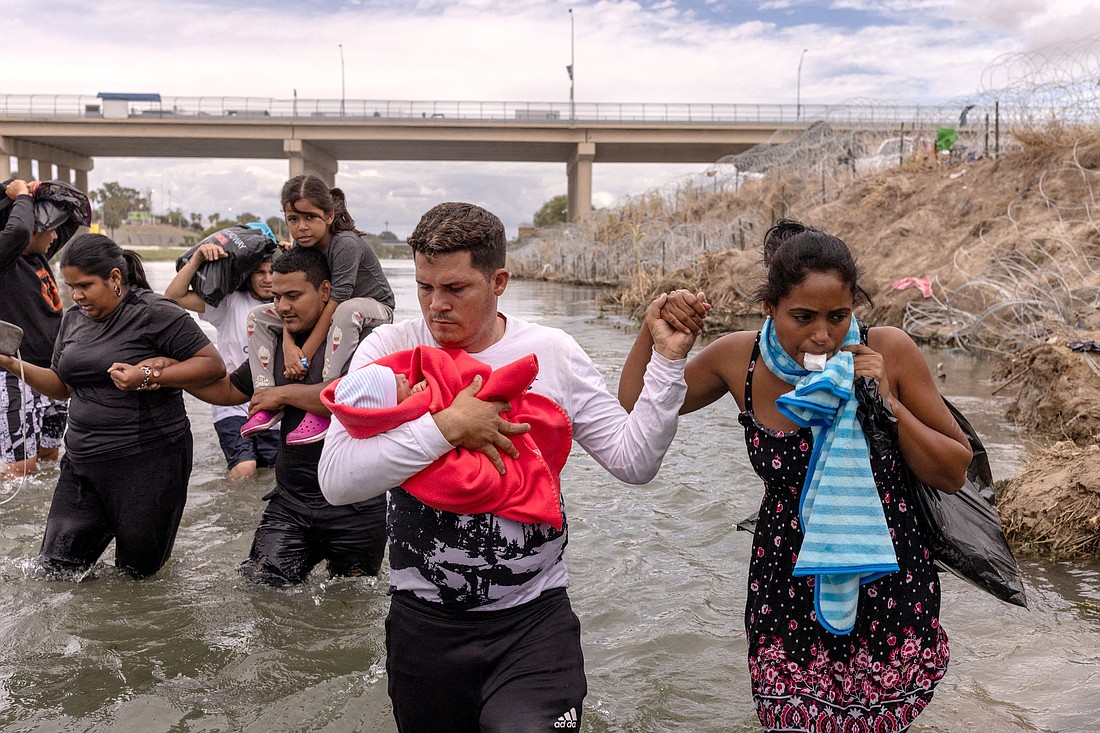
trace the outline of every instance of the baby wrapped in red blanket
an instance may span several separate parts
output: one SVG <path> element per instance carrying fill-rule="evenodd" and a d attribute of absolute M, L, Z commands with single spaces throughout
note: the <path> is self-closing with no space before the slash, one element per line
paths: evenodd
<path fill-rule="evenodd" d="M 507 401 L 512 408 L 500 416 L 510 422 L 530 424 L 530 432 L 509 437 L 520 453 L 517 460 L 501 453 L 507 471 L 502 476 L 483 453 L 456 448 L 404 482 L 403 488 L 428 506 L 457 514 L 493 513 L 501 517 L 528 523 L 547 523 L 561 530 L 562 524 L 559 477 L 572 444 L 571 422 L 563 409 L 549 398 L 528 391 L 539 369 L 534 353 L 494 370 L 461 350 L 419 346 L 414 349 L 387 355 L 327 385 L 320 397 L 352 438 L 368 438 L 449 406 L 457 393 L 470 384 L 476 374 L 481 376 L 483 385 L 477 397 L 487 401 Z M 398 400 L 400 377 L 406 380 Z"/>

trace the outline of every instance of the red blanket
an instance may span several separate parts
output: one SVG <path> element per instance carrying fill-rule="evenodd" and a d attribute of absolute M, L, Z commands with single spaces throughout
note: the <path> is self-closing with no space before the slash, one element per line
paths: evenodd
<path fill-rule="evenodd" d="M 456 448 L 406 481 L 402 487 L 428 506 L 459 514 L 494 513 L 501 517 L 529 523 L 548 523 L 560 530 L 563 522 L 560 500 L 560 473 L 568 457 L 572 441 L 571 422 L 563 409 L 547 397 L 527 392 L 539 369 L 534 353 L 494 370 L 461 350 L 422 346 L 392 354 L 374 361 L 406 376 L 411 385 L 426 379 L 429 388 L 411 395 L 394 408 L 373 409 L 354 407 L 334 402 L 337 379 L 325 388 L 320 397 L 353 438 L 368 438 L 449 406 L 457 393 L 470 384 L 475 375 L 480 375 L 484 384 L 477 397 L 487 401 L 495 400 L 508 401 L 512 408 L 500 416 L 513 423 L 530 423 L 530 432 L 509 437 L 521 454 L 517 460 L 501 454 L 507 471 L 502 476 L 483 453 Z"/>

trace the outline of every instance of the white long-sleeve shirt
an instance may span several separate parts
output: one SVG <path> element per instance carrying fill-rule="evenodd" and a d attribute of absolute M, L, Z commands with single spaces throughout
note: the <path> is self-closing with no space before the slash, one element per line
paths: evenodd
<path fill-rule="evenodd" d="M 492 515 L 457 515 L 429 508 L 398 488 L 389 494 L 391 589 L 412 592 L 423 599 L 458 608 L 496 609 L 518 605 L 535 598 L 546 589 L 568 585 L 562 553 L 567 538 L 567 523 L 560 532 L 549 525 L 524 524 Z M 572 422 L 574 440 L 613 476 L 627 483 L 641 484 L 653 479 L 675 434 L 679 410 L 686 392 L 683 376 L 685 360 L 670 361 L 655 353 L 647 368 L 643 391 L 633 411 L 628 414 L 608 391 L 605 380 L 580 346 L 565 332 L 507 316 L 504 337 L 474 356 L 494 369 L 534 352 L 540 368 L 531 391 L 549 397 L 563 408 Z M 327 435 L 318 468 L 323 495 L 333 504 L 347 504 L 367 500 L 397 486 L 453 449 L 438 429 L 431 415 L 426 416 L 369 439 L 352 439 L 335 419 Z M 438 346 L 422 318 L 376 328 L 360 345 L 350 365 L 351 371 L 390 353 L 425 345 Z"/>

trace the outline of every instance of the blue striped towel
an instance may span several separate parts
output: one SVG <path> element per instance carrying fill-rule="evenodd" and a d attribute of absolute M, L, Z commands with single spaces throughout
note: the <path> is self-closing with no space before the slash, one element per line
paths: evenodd
<path fill-rule="evenodd" d="M 797 576 L 815 576 L 815 610 L 820 624 L 833 634 L 848 634 L 855 625 L 859 585 L 873 581 L 898 570 L 895 550 L 871 469 L 868 443 L 857 418 L 857 402 L 853 393 L 854 369 L 852 353 L 840 351 L 828 360 L 823 371 L 809 372 L 782 349 L 769 318 L 761 331 L 761 354 L 768 369 L 795 388 L 777 399 L 777 409 L 796 424 L 811 427 L 814 445 L 800 500 L 800 522 L 804 537 L 793 574 Z M 853 318 L 843 346 L 860 343 L 858 322 Z"/>

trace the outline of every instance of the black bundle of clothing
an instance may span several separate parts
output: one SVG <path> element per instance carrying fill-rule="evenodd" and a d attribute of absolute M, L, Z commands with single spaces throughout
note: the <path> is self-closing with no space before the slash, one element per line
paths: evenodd
<path fill-rule="evenodd" d="M 59 180 L 40 181 L 32 195 L 34 216 L 34 232 L 56 229 L 57 236 L 46 255 L 49 260 L 76 232 L 80 226 L 90 226 L 92 219 L 92 212 L 90 203 L 86 194 L 70 184 Z M 14 179 L 9 179 L 0 184 L 0 231 L 6 226 L 13 201 L 6 196 L 7 185 Z"/>

